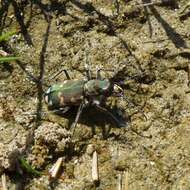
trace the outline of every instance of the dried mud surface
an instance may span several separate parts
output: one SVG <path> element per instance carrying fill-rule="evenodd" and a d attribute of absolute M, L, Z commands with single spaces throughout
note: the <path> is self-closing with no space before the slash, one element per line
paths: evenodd
<path fill-rule="evenodd" d="M 0 44 L 1 49 L 9 53 L 20 56 L 20 61 L 0 64 L 0 174 L 5 173 L 7 177 L 7 185 L 9 189 L 18 189 L 35 190 L 42 189 L 89 190 L 93 189 L 102 190 L 112 190 L 119 189 L 119 180 L 122 179 L 122 190 L 134 189 L 151 190 L 167 189 L 178 190 L 190 190 L 190 85 L 190 0 L 181 0 L 170 5 L 158 5 L 142 7 L 143 2 L 137 1 L 66 0 L 46 0 L 40 1 L 14 0 L 12 1 L 1 1 L 0 27 L 2 31 L 19 30 L 8 42 Z M 122 86 L 128 101 L 125 101 L 121 98 L 108 98 L 106 105 L 118 116 L 126 121 L 126 127 L 118 127 L 109 116 L 91 108 L 84 111 L 78 123 L 73 137 L 70 128 L 76 114 L 75 109 L 64 116 L 56 115 L 48 111 L 43 99 L 43 90 L 47 90 L 48 85 L 65 80 L 64 74 L 53 80 L 49 80 L 53 74 L 66 67 L 71 77 L 79 79 L 85 77 L 84 67 L 86 62 L 90 64 L 94 77 L 97 66 L 114 70 L 114 72 L 102 72 L 103 76 L 109 78 L 113 77 L 117 81 L 122 81 Z M 38 171 L 48 171 L 59 157 L 64 157 L 63 176 L 52 182 L 45 174 L 39 177 L 19 173 L 19 161 L 22 156 Z M 92 153 L 95 149 L 98 154 L 100 184 L 93 184 L 91 177 L 91 167 Z"/>

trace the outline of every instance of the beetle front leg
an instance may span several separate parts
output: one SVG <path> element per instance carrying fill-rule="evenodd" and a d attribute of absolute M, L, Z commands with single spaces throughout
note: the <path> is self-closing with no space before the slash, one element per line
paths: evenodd
<path fill-rule="evenodd" d="M 63 70 L 68 80 L 71 80 L 71 78 L 67 71 L 68 70 L 63 69 L 65 70 Z"/>
<path fill-rule="evenodd" d="M 101 80 L 102 78 L 100 72 L 102 69 L 98 67 L 97 68 L 96 75 L 96 79 Z"/>
<path fill-rule="evenodd" d="M 96 75 L 96 79 L 101 80 L 102 78 L 101 74 L 100 73 L 101 71 L 105 71 L 114 72 L 114 70 L 110 69 L 105 69 L 97 67 Z"/>

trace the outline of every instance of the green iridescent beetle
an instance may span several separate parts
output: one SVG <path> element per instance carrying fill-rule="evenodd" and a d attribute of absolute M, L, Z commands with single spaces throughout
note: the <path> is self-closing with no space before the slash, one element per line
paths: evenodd
<path fill-rule="evenodd" d="M 79 106 L 75 120 L 73 124 L 73 127 L 75 127 L 83 110 L 84 107 L 90 106 L 94 106 L 100 110 L 107 113 L 119 124 L 121 124 L 120 123 L 116 117 L 104 107 L 102 107 L 102 104 L 108 96 L 123 96 L 123 89 L 118 85 L 114 83 L 109 79 L 102 79 L 100 72 L 103 69 L 98 69 L 96 79 L 92 79 L 91 74 L 89 70 L 86 71 L 86 79 L 71 79 L 66 70 L 61 70 L 56 76 L 62 72 L 64 71 L 67 78 L 68 79 L 59 84 L 55 84 L 51 86 L 50 87 L 46 92 L 44 95 L 45 102 L 47 103 L 49 109 L 52 110 L 61 110 L 63 113 L 68 111 L 72 106 Z"/>

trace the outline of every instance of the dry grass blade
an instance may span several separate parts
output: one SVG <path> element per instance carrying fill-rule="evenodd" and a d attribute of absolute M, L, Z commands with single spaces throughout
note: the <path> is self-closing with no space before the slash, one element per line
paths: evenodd
<path fill-rule="evenodd" d="M 127 170 L 124 175 L 124 190 L 129 190 L 129 172 Z"/>
<path fill-rule="evenodd" d="M 92 179 L 94 183 L 95 181 L 95 183 L 99 181 L 99 177 L 98 166 L 98 156 L 96 151 L 94 151 L 92 157 Z"/>
<path fill-rule="evenodd" d="M 14 56 L 10 56 L 8 53 L 3 50 L 0 50 L 0 63 L 6 62 L 10 62 L 15 61 L 19 59 L 19 57 Z"/>
<path fill-rule="evenodd" d="M 122 190 L 122 174 L 119 174 L 118 177 L 118 190 Z"/>
<path fill-rule="evenodd" d="M 4 174 L 3 173 L 1 177 L 2 181 L 2 190 L 8 190 L 6 180 L 6 175 Z"/>

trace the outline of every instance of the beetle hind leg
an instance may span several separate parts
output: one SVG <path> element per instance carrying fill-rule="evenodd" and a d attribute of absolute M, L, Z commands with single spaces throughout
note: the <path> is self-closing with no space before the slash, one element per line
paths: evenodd
<path fill-rule="evenodd" d="M 68 80 L 72 79 L 71 78 L 70 75 L 69 75 L 67 70 L 65 69 L 63 69 L 59 71 L 53 75 L 50 79 L 51 80 L 55 78 L 60 75 L 60 74 L 64 72 L 67 79 Z"/>
<path fill-rule="evenodd" d="M 75 128 L 79 120 L 80 116 L 81 115 L 83 110 L 85 106 L 85 104 L 83 101 L 78 108 L 76 116 L 74 121 L 72 125 L 71 126 L 71 127 L 73 131 L 72 132 L 72 136 L 74 134 Z"/>
<path fill-rule="evenodd" d="M 98 67 L 96 69 L 96 79 L 101 80 L 102 80 L 101 71 L 115 72 L 114 71 L 113 69 L 106 69 Z"/>

